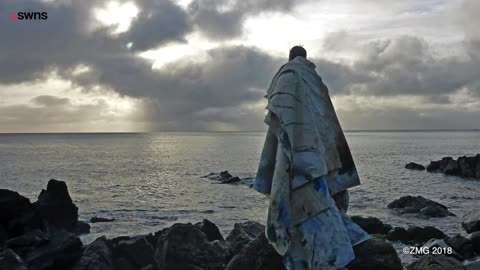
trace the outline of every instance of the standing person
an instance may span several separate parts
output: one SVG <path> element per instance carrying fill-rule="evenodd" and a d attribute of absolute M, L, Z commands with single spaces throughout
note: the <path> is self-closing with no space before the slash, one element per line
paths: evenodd
<path fill-rule="evenodd" d="M 269 126 L 254 185 L 254 189 L 270 197 L 266 230 L 266 237 L 279 254 L 283 256 L 283 263 L 288 270 L 305 270 L 336 269 L 344 267 L 356 257 L 352 247 L 368 239 L 369 235 L 357 225 L 346 215 L 349 199 L 347 189 L 361 184 L 355 165 L 329 95 L 328 90 L 315 70 L 316 66 L 307 59 L 307 52 L 303 47 L 295 46 L 290 51 L 289 62 L 282 66 L 273 79 L 266 96 L 268 103 L 265 123 Z"/>

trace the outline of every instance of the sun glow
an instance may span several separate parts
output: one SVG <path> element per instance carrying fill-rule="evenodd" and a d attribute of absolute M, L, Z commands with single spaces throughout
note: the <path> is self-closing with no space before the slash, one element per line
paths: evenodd
<path fill-rule="evenodd" d="M 116 34 L 122 33 L 128 31 L 129 28 L 132 21 L 138 14 L 139 10 L 135 4 L 131 2 L 124 3 L 120 3 L 112 1 L 108 3 L 102 8 L 95 8 L 94 11 L 95 18 L 103 25 L 107 26 L 116 27 L 113 33 Z"/>

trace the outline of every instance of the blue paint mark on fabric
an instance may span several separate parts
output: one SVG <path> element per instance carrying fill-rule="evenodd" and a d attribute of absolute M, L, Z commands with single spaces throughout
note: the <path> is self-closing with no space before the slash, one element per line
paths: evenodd
<path fill-rule="evenodd" d="M 328 190 L 328 186 L 325 180 L 324 180 L 322 176 L 321 178 L 316 178 L 318 179 L 314 180 L 314 189 L 317 191 L 322 191 L 325 195 L 329 194 Z"/>

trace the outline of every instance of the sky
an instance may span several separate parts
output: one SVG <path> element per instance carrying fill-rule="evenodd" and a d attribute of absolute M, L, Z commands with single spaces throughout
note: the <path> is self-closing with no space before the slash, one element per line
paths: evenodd
<path fill-rule="evenodd" d="M 327 87 L 344 130 L 476 129 L 480 128 L 480 1 L 474 0 L 315 0 L 121 0 L 115 1 L 93 0 L 16 0 L 0 2 L 0 132 L 129 132 L 152 131 L 263 131 L 266 101 L 263 97 L 272 78 L 280 66 L 287 61 L 289 49 L 295 45 L 303 45 Z M 48 20 L 9 20 L 10 12 L 48 12 Z"/>

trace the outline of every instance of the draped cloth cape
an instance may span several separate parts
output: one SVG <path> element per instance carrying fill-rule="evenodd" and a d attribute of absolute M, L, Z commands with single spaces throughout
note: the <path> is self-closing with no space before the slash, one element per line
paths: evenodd
<path fill-rule="evenodd" d="M 328 89 L 322 81 L 321 77 L 316 73 L 314 64 L 303 57 L 297 57 L 281 67 L 274 77 L 265 97 L 268 101 L 265 123 L 269 126 L 254 184 L 254 188 L 261 193 L 269 194 L 278 199 L 271 199 L 270 204 L 266 230 L 267 237 L 278 252 L 283 255 L 286 251 L 290 242 L 290 231 L 296 225 L 314 216 L 329 207 L 327 196 L 332 196 L 349 188 L 360 184 L 358 174 L 348 145 L 329 96 Z M 328 181 L 328 194 L 317 192 L 312 187 L 317 179 L 323 177 Z M 286 158 L 278 158 L 280 153 Z"/>

